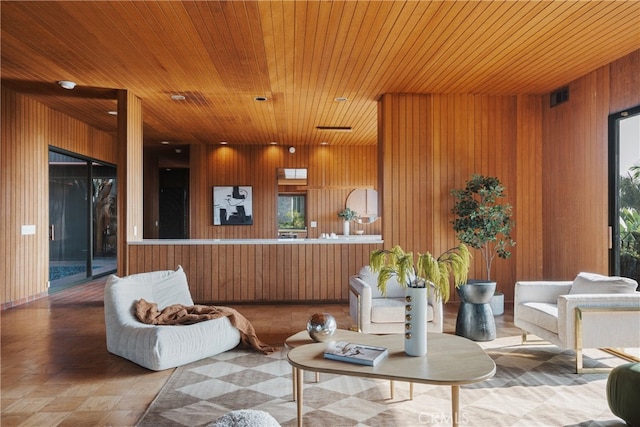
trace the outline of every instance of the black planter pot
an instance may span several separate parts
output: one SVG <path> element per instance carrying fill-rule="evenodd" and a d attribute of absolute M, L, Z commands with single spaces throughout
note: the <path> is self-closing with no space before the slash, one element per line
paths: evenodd
<path fill-rule="evenodd" d="M 496 337 L 496 330 L 494 317 L 491 309 L 490 302 L 495 292 L 497 282 L 477 281 L 470 280 L 464 285 L 457 288 L 457 292 L 461 299 L 461 303 L 459 309 L 456 324 L 456 335 L 462 336 L 475 341 L 493 341 Z"/>

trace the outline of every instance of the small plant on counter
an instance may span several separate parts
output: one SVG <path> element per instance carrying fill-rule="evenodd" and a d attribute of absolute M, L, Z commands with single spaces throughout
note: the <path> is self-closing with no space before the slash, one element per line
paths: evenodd
<path fill-rule="evenodd" d="M 358 218 L 358 216 L 357 212 L 347 207 L 342 211 L 338 212 L 338 216 L 344 220 L 345 221 L 352 221 Z"/>

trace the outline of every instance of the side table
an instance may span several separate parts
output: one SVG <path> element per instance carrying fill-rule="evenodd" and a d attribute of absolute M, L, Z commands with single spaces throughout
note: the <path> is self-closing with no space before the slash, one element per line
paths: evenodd
<path fill-rule="evenodd" d="M 496 330 L 495 321 L 490 303 L 496 288 L 496 282 L 476 281 L 470 281 L 456 289 L 461 301 L 456 322 L 456 334 L 475 341 L 493 341 L 496 337 Z"/>

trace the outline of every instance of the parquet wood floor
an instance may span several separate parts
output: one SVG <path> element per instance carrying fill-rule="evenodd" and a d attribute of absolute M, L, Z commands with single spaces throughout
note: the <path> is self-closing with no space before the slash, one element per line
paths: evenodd
<path fill-rule="evenodd" d="M 20 426 L 133 426 L 162 387 L 173 371 L 153 372 L 109 353 L 106 348 L 103 303 L 104 278 L 87 284 L 70 288 L 24 305 L 1 312 L 0 359 L 1 426 L 5 427 Z M 282 345 L 286 337 L 304 328 L 309 317 L 315 312 L 328 312 L 335 316 L 339 328 L 349 328 L 352 324 L 346 304 L 270 305 L 233 305 L 252 322 L 261 340 L 273 345 Z M 457 305 L 450 303 L 445 306 L 445 332 L 454 332 Z M 498 332 L 505 329 L 513 335 L 512 315 L 497 316 Z"/>

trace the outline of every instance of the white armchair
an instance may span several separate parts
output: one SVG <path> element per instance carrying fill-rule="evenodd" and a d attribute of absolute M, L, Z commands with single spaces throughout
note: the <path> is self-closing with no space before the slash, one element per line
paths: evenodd
<path fill-rule="evenodd" d="M 576 373 L 599 371 L 595 369 L 583 369 L 582 350 L 586 348 L 606 348 L 618 355 L 627 358 L 628 354 L 610 348 L 640 348 L 640 292 L 635 291 L 638 285 L 636 281 L 626 278 L 604 276 L 588 273 L 580 273 L 574 281 L 521 281 L 516 283 L 514 298 L 514 324 L 523 330 L 522 336 L 523 344 L 527 342 L 527 332 L 560 347 L 574 350 L 576 354 Z"/>
<path fill-rule="evenodd" d="M 352 276 L 349 281 L 349 290 L 350 314 L 359 332 L 378 334 L 392 334 L 405 332 L 405 309 L 404 290 L 394 278 L 390 279 L 387 284 L 387 295 L 383 296 L 377 287 L 378 275 L 372 272 L 369 266 L 365 266 L 360 270 L 359 274 Z M 435 292 L 430 292 L 428 297 L 427 330 L 431 332 L 443 332 L 443 303 L 435 298 Z"/>

